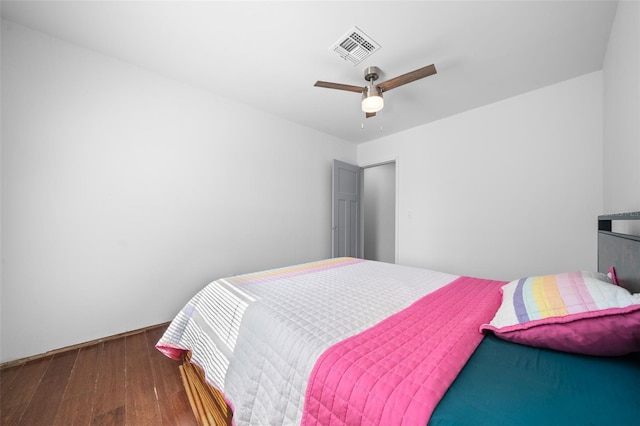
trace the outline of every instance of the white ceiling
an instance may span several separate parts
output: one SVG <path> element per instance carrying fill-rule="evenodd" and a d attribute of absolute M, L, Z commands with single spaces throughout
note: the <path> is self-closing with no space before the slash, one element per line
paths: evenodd
<path fill-rule="evenodd" d="M 368 141 L 600 69 L 617 5 L 616 1 L 450 1 L 288 1 L 284 2 L 210 1 L 36 1 L 2 2 L 2 16 L 9 20 L 187 83 L 207 89 L 219 95 L 248 104 L 285 119 L 355 143 Z M 360 97 L 357 93 L 312 87 L 316 80 L 364 86 L 363 69 L 375 64 L 382 69 L 382 81 L 432 63 L 436 64 L 437 74 L 385 93 L 385 107 L 375 118 L 365 119 L 360 107 Z M 357 26 L 383 47 L 356 67 L 328 49 L 353 26 Z"/>

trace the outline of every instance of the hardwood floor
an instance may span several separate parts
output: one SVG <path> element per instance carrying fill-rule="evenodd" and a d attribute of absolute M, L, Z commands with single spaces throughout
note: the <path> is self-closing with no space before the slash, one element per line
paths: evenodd
<path fill-rule="evenodd" d="M 154 346 L 166 328 L 162 326 L 131 335 L 64 352 L 3 369 L 0 373 L 0 424 L 5 426 L 16 425 L 36 426 L 43 425 L 197 425 L 181 380 L 177 362 L 169 359 L 156 350 Z"/>

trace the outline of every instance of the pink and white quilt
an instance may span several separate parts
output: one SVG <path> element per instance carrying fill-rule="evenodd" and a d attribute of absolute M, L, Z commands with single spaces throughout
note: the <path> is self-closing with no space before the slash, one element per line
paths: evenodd
<path fill-rule="evenodd" d="M 444 383 L 453 379 L 481 338 L 477 328 L 492 317 L 499 303 L 501 282 L 475 280 L 435 271 L 350 258 L 339 258 L 271 270 L 214 281 L 193 297 L 174 319 L 156 348 L 176 360 L 185 351 L 192 351 L 192 361 L 203 368 L 208 382 L 223 392 L 234 412 L 234 422 L 238 425 L 349 424 L 410 424 L 413 418 L 428 418 L 431 402 L 419 410 L 415 407 L 422 399 L 435 401 L 447 390 L 422 389 L 419 385 L 428 375 Z M 340 404 L 327 403 L 327 392 L 374 394 L 366 389 L 370 384 L 377 388 L 374 393 L 388 402 L 357 396 L 353 401 L 340 395 Z M 325 371 L 333 363 L 348 380 L 338 381 Z M 417 398 L 395 397 L 393 385 L 401 392 L 416 392 Z M 370 358 L 357 355 L 373 351 L 375 360 L 369 365 Z M 371 408 L 376 409 L 372 418 L 367 414 Z M 373 337 L 372 343 L 366 343 L 366 335 Z M 386 423 L 387 418 L 396 418 L 395 423 Z M 384 379 L 372 379 L 379 372 Z M 357 417 L 362 423 L 349 423 Z M 409 379 L 398 380 L 405 374 Z M 447 324 L 456 324 L 451 330 Z"/>

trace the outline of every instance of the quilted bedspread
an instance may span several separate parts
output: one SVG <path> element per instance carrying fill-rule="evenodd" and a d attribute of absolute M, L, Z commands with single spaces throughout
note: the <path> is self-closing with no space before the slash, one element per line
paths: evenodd
<path fill-rule="evenodd" d="M 301 422 L 305 395 L 310 376 L 316 362 L 329 347 L 361 332 L 410 306 L 416 301 L 456 280 L 458 276 L 429 270 L 350 258 L 339 258 L 217 280 L 207 286 L 193 297 L 178 314 L 156 347 L 168 356 L 178 359 L 184 351 L 192 351 L 192 361 L 203 368 L 208 382 L 222 391 L 234 412 L 234 420 L 237 425 L 297 425 Z"/>
<path fill-rule="evenodd" d="M 314 368 L 308 385 L 302 422 L 302 426 L 323 425 L 426 425 L 435 407 L 483 338 L 478 327 L 493 316 L 501 303 L 500 289 L 504 282 L 461 277 L 452 283 L 424 297 L 409 307 L 366 330 L 333 346 L 321 355 Z"/>

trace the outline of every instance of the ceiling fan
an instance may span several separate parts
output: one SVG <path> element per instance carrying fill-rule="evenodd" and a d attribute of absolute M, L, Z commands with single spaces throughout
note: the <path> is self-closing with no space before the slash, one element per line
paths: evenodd
<path fill-rule="evenodd" d="M 436 74 L 436 69 L 434 64 L 429 65 L 377 84 L 375 82 L 381 73 L 379 68 L 375 66 L 367 67 L 364 72 L 364 78 L 371 84 L 364 86 L 358 86 L 320 81 L 317 81 L 313 86 L 362 93 L 362 107 L 367 119 L 374 116 L 384 107 L 383 93 L 390 90 L 408 83 Z"/>

